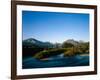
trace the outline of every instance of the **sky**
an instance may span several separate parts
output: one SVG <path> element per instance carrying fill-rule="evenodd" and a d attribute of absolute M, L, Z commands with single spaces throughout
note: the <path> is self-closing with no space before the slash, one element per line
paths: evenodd
<path fill-rule="evenodd" d="M 42 41 L 48 41 L 54 43 L 59 42 L 57 43 L 61 43 L 66 40 L 71 39 L 78 40 L 89 41 L 89 14 L 83 13 L 85 14 L 81 13 L 71 13 L 55 12 L 44 12 L 28 11 L 22 11 L 22 20 L 23 36 L 23 40 L 30 38 L 32 38 Z"/>

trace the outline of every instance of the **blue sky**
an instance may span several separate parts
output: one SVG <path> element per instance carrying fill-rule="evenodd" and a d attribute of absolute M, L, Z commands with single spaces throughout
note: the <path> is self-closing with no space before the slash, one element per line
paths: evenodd
<path fill-rule="evenodd" d="M 49 41 L 54 43 L 57 42 L 61 43 L 62 42 L 68 39 L 73 39 L 78 40 L 89 41 L 89 14 L 72 13 L 68 13 L 52 12 L 43 12 L 27 11 L 23 11 L 22 14 L 22 19 L 23 35 L 23 40 L 26 39 L 30 38 L 34 38 L 41 41 Z"/>

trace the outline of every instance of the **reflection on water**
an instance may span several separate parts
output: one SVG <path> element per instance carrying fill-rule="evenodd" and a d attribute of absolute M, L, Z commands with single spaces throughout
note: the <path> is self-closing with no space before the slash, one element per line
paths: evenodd
<path fill-rule="evenodd" d="M 89 66 L 89 55 L 78 55 L 70 57 L 63 57 L 63 54 L 59 55 L 47 58 L 43 60 L 38 60 L 32 57 L 24 59 L 23 58 L 23 63 L 21 64 L 23 64 L 22 68 L 24 69 L 33 68 L 44 68 L 57 67 L 67 67 L 80 66 Z"/>

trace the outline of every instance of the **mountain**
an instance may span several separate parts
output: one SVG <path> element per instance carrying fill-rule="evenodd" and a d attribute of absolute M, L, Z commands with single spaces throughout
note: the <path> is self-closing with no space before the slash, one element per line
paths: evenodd
<path fill-rule="evenodd" d="M 23 40 L 23 46 L 32 47 L 47 48 L 52 48 L 53 46 L 53 44 L 49 42 L 44 42 L 37 40 L 33 38 L 28 38 L 30 39 Z"/>
<path fill-rule="evenodd" d="M 58 43 L 52 44 L 54 43 L 40 41 L 36 39 L 32 38 L 28 38 L 30 39 L 23 40 L 23 45 L 24 47 L 28 47 L 41 48 L 61 48 L 63 43 L 70 43 L 76 46 L 82 43 L 85 43 L 82 41 L 77 41 L 73 39 L 69 39 L 63 42 L 62 44 Z"/>
<path fill-rule="evenodd" d="M 69 39 L 64 42 L 70 43 L 74 45 L 78 45 L 79 43 L 80 42 L 73 40 L 75 39 Z"/>

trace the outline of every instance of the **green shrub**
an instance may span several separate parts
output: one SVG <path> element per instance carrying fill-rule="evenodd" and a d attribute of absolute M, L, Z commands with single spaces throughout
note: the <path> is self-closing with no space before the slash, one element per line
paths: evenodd
<path fill-rule="evenodd" d="M 67 57 L 68 56 L 72 56 L 80 54 L 83 54 L 83 52 L 80 48 L 76 47 L 70 47 L 72 48 L 67 48 L 67 50 L 68 51 L 64 52 L 64 56 Z"/>
<path fill-rule="evenodd" d="M 73 48 L 67 48 L 66 52 L 64 52 L 64 56 L 66 57 L 69 56 L 73 56 L 74 55 Z"/>

